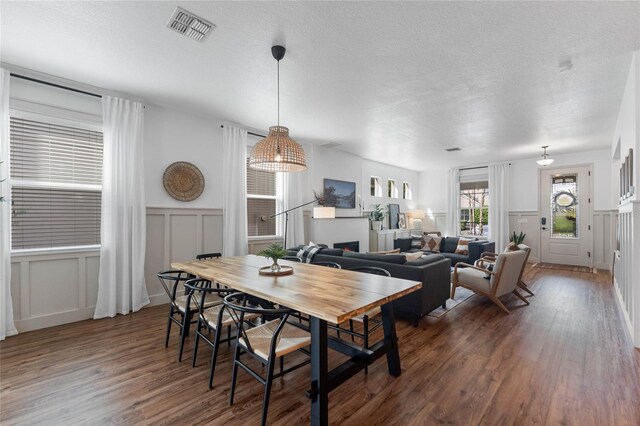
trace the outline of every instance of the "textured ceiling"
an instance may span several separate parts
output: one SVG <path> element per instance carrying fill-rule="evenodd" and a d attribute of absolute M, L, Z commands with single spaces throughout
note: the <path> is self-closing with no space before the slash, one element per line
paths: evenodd
<path fill-rule="evenodd" d="M 147 100 L 264 129 L 276 123 L 276 66 L 269 49 L 274 42 L 286 45 L 287 54 L 281 65 L 281 123 L 291 128 L 292 137 L 320 144 L 334 142 L 342 149 L 374 160 L 418 170 L 445 165 L 461 165 L 538 156 L 541 145 L 551 145 L 550 154 L 609 147 L 633 50 L 640 49 L 640 2 L 499 2 L 495 3 L 463 2 L 398 3 L 394 2 L 115 2 L 1 2 L 1 61 L 92 85 L 139 96 Z M 195 42 L 165 28 L 176 3 L 214 23 L 217 27 L 204 43 Z M 561 73 L 558 63 L 570 56 L 573 68 Z M 443 149 L 457 145 L 464 150 L 449 154 Z"/>

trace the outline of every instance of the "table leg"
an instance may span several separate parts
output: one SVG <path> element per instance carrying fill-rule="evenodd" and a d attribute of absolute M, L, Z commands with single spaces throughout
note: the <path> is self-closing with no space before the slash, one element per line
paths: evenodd
<path fill-rule="evenodd" d="M 327 354 L 328 350 L 327 335 L 327 325 L 326 321 L 310 316 L 311 348 L 311 425 L 318 426 L 323 426 L 328 425 L 328 369 Z"/>
<path fill-rule="evenodd" d="M 391 343 L 391 347 L 387 353 L 387 361 L 389 373 L 390 374 L 396 377 L 401 376 L 401 370 L 399 352 L 395 326 L 395 322 L 392 302 L 385 304 L 381 307 L 385 343 Z"/>

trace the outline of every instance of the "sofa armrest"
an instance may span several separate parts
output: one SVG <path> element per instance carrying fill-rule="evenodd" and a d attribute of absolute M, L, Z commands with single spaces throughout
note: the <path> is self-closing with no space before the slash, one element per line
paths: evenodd
<path fill-rule="evenodd" d="M 476 260 L 481 258 L 482 253 L 489 252 L 495 252 L 495 243 L 486 241 L 473 241 L 469 243 L 469 254 L 468 252 L 469 259 L 468 264 L 474 264 Z"/>

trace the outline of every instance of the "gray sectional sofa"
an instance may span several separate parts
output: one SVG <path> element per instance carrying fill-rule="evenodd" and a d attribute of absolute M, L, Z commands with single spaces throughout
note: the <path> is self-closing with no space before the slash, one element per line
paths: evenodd
<path fill-rule="evenodd" d="M 413 325 L 417 325 L 420 319 L 425 315 L 440 306 L 444 306 L 450 295 L 450 270 L 451 264 L 450 260 L 443 256 L 438 254 L 425 255 L 420 259 L 413 261 L 407 261 L 405 256 L 401 254 L 378 255 L 352 252 L 326 248 L 321 250 L 314 256 L 313 261 L 324 262 L 334 262 L 340 264 L 343 269 L 349 269 L 364 266 L 373 266 L 385 269 L 394 277 L 423 282 L 423 286 L 421 290 L 414 292 L 394 301 L 394 312 L 397 317 L 411 321 Z M 289 254 L 295 256 L 299 248 L 289 249 Z"/>

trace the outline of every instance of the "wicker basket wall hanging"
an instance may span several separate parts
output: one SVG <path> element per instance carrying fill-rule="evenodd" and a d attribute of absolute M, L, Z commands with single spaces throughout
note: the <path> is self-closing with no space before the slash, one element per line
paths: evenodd
<path fill-rule="evenodd" d="M 204 178 L 200 170 L 194 165 L 188 162 L 181 161 L 173 163 L 166 168 L 163 177 L 163 185 L 168 194 L 175 199 L 181 201 L 192 201 L 196 199 L 202 194 L 205 184 Z"/>

